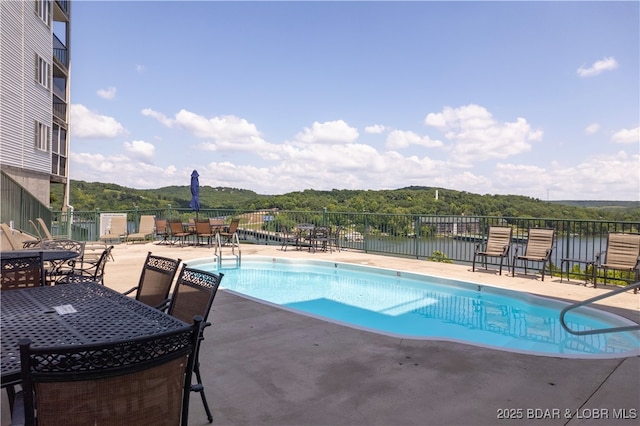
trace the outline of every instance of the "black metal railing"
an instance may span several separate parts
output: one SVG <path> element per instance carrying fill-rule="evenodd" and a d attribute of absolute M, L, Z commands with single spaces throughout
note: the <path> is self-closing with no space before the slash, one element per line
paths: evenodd
<path fill-rule="evenodd" d="M 280 234 L 283 229 L 293 229 L 300 222 L 342 228 L 337 242 L 342 248 L 373 253 L 421 259 L 432 258 L 437 252 L 437 259 L 467 264 L 472 262 L 476 246 L 484 242 L 489 227 L 496 225 L 511 226 L 513 230 L 513 246 L 525 246 L 529 228 L 551 228 L 555 230 L 555 239 L 549 267 L 554 274 L 559 275 L 562 258 L 594 260 L 606 250 L 608 234 L 612 232 L 640 233 L 640 222 L 541 218 L 521 218 L 486 216 L 455 216 L 384 214 L 361 212 L 295 211 L 262 210 L 258 211 L 241 211 L 230 209 L 208 209 L 195 212 L 187 208 L 167 208 L 147 209 L 143 210 L 74 212 L 72 217 L 58 213 L 54 215 L 54 221 L 61 223 L 60 229 L 66 229 L 70 225 L 75 239 L 94 240 L 99 239 L 101 215 L 115 213 L 127 213 L 130 232 L 134 232 L 141 215 L 148 214 L 161 218 L 178 219 L 184 222 L 196 218 L 222 218 L 228 221 L 235 216 L 241 219 L 239 230 L 240 238 L 247 242 L 271 245 L 281 245 Z M 570 276 L 593 280 L 593 271 L 585 264 L 576 264 L 569 270 Z M 617 272 L 623 281 L 632 280 L 631 273 L 628 278 L 624 272 Z"/>

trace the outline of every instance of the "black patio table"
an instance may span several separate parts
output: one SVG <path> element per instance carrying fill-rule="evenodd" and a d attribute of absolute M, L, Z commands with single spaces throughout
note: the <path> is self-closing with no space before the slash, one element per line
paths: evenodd
<path fill-rule="evenodd" d="M 70 250 L 52 249 L 26 249 L 24 250 L 9 250 L 0 252 L 0 257 L 7 259 L 18 259 L 28 257 L 37 256 L 41 251 L 43 254 L 43 261 L 47 261 L 51 262 L 56 261 L 65 261 L 77 257 L 78 253 Z"/>
<path fill-rule="evenodd" d="M 0 340 L 1 376 L 2 388 L 20 383 L 20 370 L 19 339 L 30 338 L 33 342 L 33 347 L 92 344 L 115 341 L 125 341 L 136 337 L 149 336 L 188 326 L 189 325 L 152 307 L 148 306 L 100 284 L 92 282 L 3 291 L 0 300 L 0 310 L 2 335 Z"/>
<path fill-rule="evenodd" d="M 44 262 L 48 262 L 51 266 L 50 270 L 49 270 L 46 275 L 45 279 L 49 285 L 54 281 L 54 277 L 58 275 L 61 268 L 65 261 L 76 258 L 80 255 L 75 251 L 59 249 L 26 249 L 22 250 L 13 250 L 0 252 L 0 257 L 4 259 L 17 259 L 36 256 L 41 252 L 42 252 Z"/>

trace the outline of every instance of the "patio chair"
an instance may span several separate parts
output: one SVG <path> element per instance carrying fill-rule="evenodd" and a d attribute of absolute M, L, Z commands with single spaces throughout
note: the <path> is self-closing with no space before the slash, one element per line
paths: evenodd
<path fill-rule="evenodd" d="M 309 250 L 313 249 L 314 252 L 317 252 L 319 246 L 321 250 L 326 252 L 327 250 L 331 252 L 330 240 L 331 232 L 331 228 L 326 226 L 316 226 L 313 230 L 310 239 L 310 246 Z"/>
<path fill-rule="evenodd" d="M 4 257 L 0 258 L 0 288 L 2 291 L 41 286 L 45 284 L 45 275 L 43 262 L 42 251 L 31 256 L 15 259 L 6 258 Z"/>
<path fill-rule="evenodd" d="M 199 219 L 195 221 L 195 228 L 196 238 L 199 245 L 201 239 L 206 239 L 208 247 L 211 246 L 212 238 L 214 238 L 216 234 L 212 231 L 212 227 L 210 223 L 209 219 Z"/>
<path fill-rule="evenodd" d="M 298 232 L 294 232 L 290 230 L 286 225 L 282 225 L 280 234 L 279 239 L 280 237 L 282 243 L 281 248 L 282 251 L 286 251 L 288 246 L 292 245 L 299 249 L 300 235 Z"/>
<path fill-rule="evenodd" d="M 30 339 L 21 339 L 20 344 L 22 391 L 17 394 L 15 400 L 12 421 L 17 424 L 36 425 L 58 424 L 73 425 L 153 425 L 166 424 L 187 426 L 192 373 L 202 320 L 200 316 L 189 321 L 192 325 L 153 336 L 98 344 L 69 345 L 53 347 L 32 347 Z"/>
<path fill-rule="evenodd" d="M 126 242 L 145 241 L 149 240 L 152 238 L 155 231 L 155 216 L 149 215 L 141 215 L 139 223 L 138 232 L 126 235 Z"/>
<path fill-rule="evenodd" d="M 121 241 L 125 239 L 127 235 L 127 220 L 126 216 L 111 216 L 110 226 L 106 234 L 101 235 L 99 239 L 105 241 L 114 240 Z"/>
<path fill-rule="evenodd" d="M 106 264 L 111 256 L 111 252 L 114 247 L 113 245 L 104 249 L 96 262 L 84 264 L 83 262 L 83 267 L 75 269 L 70 273 L 60 279 L 57 283 L 66 284 L 84 282 L 96 282 L 104 285 L 104 276 Z"/>
<path fill-rule="evenodd" d="M 156 238 L 160 237 L 163 239 L 156 244 L 162 245 L 165 244 L 170 244 L 169 237 L 169 230 L 168 223 L 167 219 L 161 219 L 155 218 L 155 234 Z"/>
<path fill-rule="evenodd" d="M 341 250 L 341 246 L 340 241 L 341 235 L 343 228 L 343 226 L 337 226 L 335 231 L 330 234 L 329 239 L 329 244 L 336 248 L 336 249 L 339 253 Z"/>
<path fill-rule="evenodd" d="M 220 231 L 219 233 L 220 237 L 224 239 L 225 240 L 221 243 L 224 245 L 231 242 L 233 238 L 234 234 L 236 234 L 240 220 L 240 219 L 236 218 L 231 220 L 229 227 L 226 231 Z"/>
<path fill-rule="evenodd" d="M 476 259 L 481 256 L 484 260 L 485 269 L 487 269 L 487 258 L 492 257 L 499 258 L 500 260 L 499 274 L 502 275 L 503 262 L 506 257 L 508 265 L 509 261 L 509 253 L 512 237 L 512 227 L 496 226 L 491 226 L 489 229 L 488 236 L 483 249 L 483 243 L 481 242 L 476 245 L 473 260 L 472 271 L 475 271 Z"/>
<path fill-rule="evenodd" d="M 191 232 L 185 231 L 182 222 L 179 220 L 170 220 L 169 225 L 171 233 L 173 240 L 172 244 L 175 244 L 176 241 L 179 240 L 181 244 L 179 245 L 183 246 L 187 237 L 191 235 Z"/>
<path fill-rule="evenodd" d="M 200 394 L 210 424 L 213 420 L 206 398 L 199 367 L 199 346 L 204 338 L 204 328 L 212 324 L 206 321 L 219 286 L 224 274 L 217 274 L 189 268 L 184 264 L 178 276 L 168 309 L 169 314 L 183 321 L 196 315 L 202 316 L 203 320 L 203 324 L 197 348 L 195 352 L 194 371 L 196 377 L 197 383 L 191 386 L 191 390 Z"/>
<path fill-rule="evenodd" d="M 45 268 L 47 279 L 52 283 L 60 282 L 64 281 L 64 277 L 74 273 L 76 268 L 80 269 L 82 264 L 82 260 L 86 243 L 83 241 L 79 241 L 67 239 L 56 239 L 54 240 L 46 240 L 42 242 L 41 247 L 45 250 L 64 250 L 76 252 L 77 256 L 63 262 L 45 262 Z"/>
<path fill-rule="evenodd" d="M 520 247 L 516 246 L 513 259 L 512 270 L 512 276 L 515 276 L 515 271 L 517 260 L 523 260 L 525 275 L 527 274 L 527 266 L 529 262 L 535 262 L 542 263 L 541 275 L 544 282 L 546 265 L 549 261 L 553 250 L 555 229 L 530 228 L 524 253 L 520 255 L 518 253 Z"/>
<path fill-rule="evenodd" d="M 640 281 L 640 234 L 614 233 L 608 233 L 607 246 L 606 251 L 597 255 L 595 264 L 596 272 L 596 279 L 594 279 L 594 286 L 595 288 L 599 270 L 603 270 L 604 282 L 606 286 L 607 278 L 607 271 L 613 270 L 630 272 L 634 274 L 634 281 Z M 604 259 L 601 257 L 604 253 Z"/>
<path fill-rule="evenodd" d="M 128 295 L 136 291 L 135 299 L 150 306 L 161 308 L 168 300 L 170 289 L 178 269 L 181 259 L 173 259 L 154 255 L 149 251 L 143 266 L 138 285 L 123 293 L 123 294 Z"/>

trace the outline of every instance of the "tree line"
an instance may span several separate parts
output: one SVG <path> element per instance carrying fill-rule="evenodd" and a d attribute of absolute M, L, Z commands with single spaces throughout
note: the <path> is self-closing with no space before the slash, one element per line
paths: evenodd
<path fill-rule="evenodd" d="M 555 201 L 551 202 L 519 195 L 482 195 L 442 188 L 415 186 L 392 190 L 344 190 L 334 189 L 329 191 L 307 190 L 277 195 L 262 195 L 250 190 L 236 188 L 200 186 L 201 209 L 261 210 L 266 209 L 316 211 L 324 209 L 335 212 L 364 212 L 398 214 L 451 215 L 521 217 L 598 220 L 640 221 L 640 201 Z M 76 211 L 92 211 L 98 209 L 102 211 L 139 209 L 180 208 L 188 209 L 191 196 L 190 186 L 172 186 L 155 189 L 135 189 L 109 183 L 89 182 L 72 180 L 70 186 L 70 203 Z M 61 211 L 63 198 L 60 186 L 52 188 L 51 200 L 54 211 Z"/>

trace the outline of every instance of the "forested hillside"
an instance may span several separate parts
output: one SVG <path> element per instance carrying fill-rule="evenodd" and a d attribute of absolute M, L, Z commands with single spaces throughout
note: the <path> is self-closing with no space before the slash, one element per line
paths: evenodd
<path fill-rule="evenodd" d="M 419 214 L 484 215 L 518 217 L 533 217 L 640 221 L 640 202 L 608 202 L 586 201 L 549 202 L 528 197 L 513 195 L 480 195 L 466 192 L 427 187 L 410 187 L 393 190 L 340 190 L 322 191 L 308 190 L 280 195 L 261 195 L 249 190 L 230 188 L 203 186 L 199 189 L 202 209 L 224 209 L 251 210 L 277 208 L 283 210 L 322 210 L 346 212 L 404 213 Z M 70 200 L 76 211 L 115 210 L 162 208 L 170 204 L 174 208 L 188 208 L 191 195 L 189 186 L 173 186 L 147 190 L 131 189 L 114 184 L 71 181 Z M 52 193 L 53 210 L 61 210 L 62 193 Z"/>

